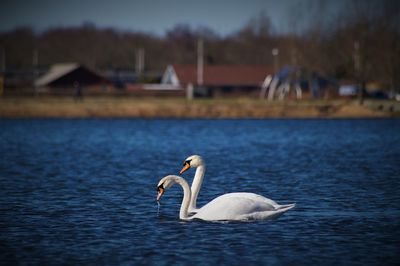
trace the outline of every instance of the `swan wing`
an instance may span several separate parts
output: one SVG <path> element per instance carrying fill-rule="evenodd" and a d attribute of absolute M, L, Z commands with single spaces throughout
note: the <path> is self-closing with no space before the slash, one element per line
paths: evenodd
<path fill-rule="evenodd" d="M 280 208 L 281 206 L 274 201 L 253 193 L 228 193 L 216 198 L 198 210 L 197 214 L 192 216 L 193 219 L 211 220 L 240 220 L 259 219 L 263 219 L 267 214 L 271 215 L 278 211 L 279 212 L 284 212 Z"/>
<path fill-rule="evenodd" d="M 276 208 L 278 208 L 280 205 L 274 201 L 270 199 L 260 195 L 254 193 L 242 192 L 236 192 L 234 193 L 229 193 L 221 196 L 229 195 L 227 196 L 230 197 L 236 197 L 245 198 L 251 200 L 255 202 L 263 203 L 267 205 L 270 205 Z"/>

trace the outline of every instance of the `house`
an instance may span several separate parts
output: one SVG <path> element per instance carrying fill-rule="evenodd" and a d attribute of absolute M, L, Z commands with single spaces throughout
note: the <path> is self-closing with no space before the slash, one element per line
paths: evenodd
<path fill-rule="evenodd" d="M 286 100 L 315 99 L 322 98 L 327 99 L 337 97 L 336 80 L 321 75 L 314 71 L 306 69 L 307 68 L 296 66 L 285 66 L 276 72 L 274 76 L 269 76 L 265 79 L 260 96 L 261 99 L 267 99 L 270 101 L 288 99 Z"/>
<path fill-rule="evenodd" d="M 198 75 L 198 70 L 196 65 L 181 65 L 176 64 L 168 66 L 163 75 L 161 83 L 172 85 L 178 87 L 184 88 L 188 91 L 193 90 L 194 96 L 213 97 L 238 97 L 242 96 L 247 97 L 258 97 L 263 82 L 267 76 L 272 74 L 273 72 L 272 68 L 259 65 L 205 65 L 203 71 L 199 71 L 200 78 Z"/>
<path fill-rule="evenodd" d="M 56 94 L 72 94 L 76 92 L 77 87 L 81 88 L 84 93 L 103 93 L 108 91 L 108 81 L 106 78 L 85 66 L 77 63 L 65 63 L 61 64 L 55 64 L 42 76 L 35 81 L 35 87 L 37 87 L 38 92 L 42 92 Z"/>
<path fill-rule="evenodd" d="M 174 98 L 181 98 L 185 97 L 185 91 L 181 87 L 168 84 L 162 84 L 156 83 L 158 84 L 127 84 L 124 89 L 124 94 L 137 97 L 143 97 L 166 98 L 171 97 Z"/>

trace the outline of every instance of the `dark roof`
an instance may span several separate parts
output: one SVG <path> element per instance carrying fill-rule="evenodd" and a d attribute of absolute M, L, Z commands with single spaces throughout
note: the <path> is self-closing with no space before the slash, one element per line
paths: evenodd
<path fill-rule="evenodd" d="M 103 76 L 90 69 L 83 65 L 76 63 L 66 63 L 62 64 L 56 64 L 50 67 L 49 71 L 35 81 L 35 86 L 55 86 L 72 85 L 74 81 L 78 81 L 82 84 L 91 84 L 105 82 L 106 80 Z"/>
<path fill-rule="evenodd" d="M 260 65 L 204 65 L 203 83 L 204 85 L 215 86 L 224 86 L 258 86 L 262 84 L 267 75 L 273 74 L 272 68 Z M 184 65 L 174 64 L 173 67 L 180 83 L 186 84 L 190 83 L 197 84 L 197 65 Z"/>

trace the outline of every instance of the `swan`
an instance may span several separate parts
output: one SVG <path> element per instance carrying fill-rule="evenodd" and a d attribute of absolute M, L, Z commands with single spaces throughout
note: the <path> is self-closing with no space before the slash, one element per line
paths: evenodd
<path fill-rule="evenodd" d="M 191 188 L 191 192 L 192 194 L 190 199 L 189 208 L 189 212 L 192 213 L 197 213 L 199 209 L 196 205 L 197 205 L 197 199 L 202 183 L 206 168 L 204 161 L 202 157 L 198 155 L 192 155 L 185 159 L 185 160 L 183 164 L 183 168 L 181 169 L 180 174 L 181 174 L 186 171 L 190 168 L 196 168 L 196 170 L 194 178 L 192 182 Z"/>
<path fill-rule="evenodd" d="M 253 193 L 247 193 L 241 192 L 224 194 L 214 199 L 198 210 L 199 211 L 190 217 L 188 211 L 192 193 L 186 180 L 179 176 L 173 175 L 169 175 L 162 178 L 157 185 L 157 201 L 159 201 L 164 192 L 176 183 L 180 185 L 183 189 L 184 195 L 180 209 L 179 218 L 183 220 L 188 220 L 199 219 L 207 221 L 235 221 L 258 220 L 263 220 L 269 218 L 276 217 L 285 212 L 293 208 L 296 204 L 280 205 L 272 200 Z"/>

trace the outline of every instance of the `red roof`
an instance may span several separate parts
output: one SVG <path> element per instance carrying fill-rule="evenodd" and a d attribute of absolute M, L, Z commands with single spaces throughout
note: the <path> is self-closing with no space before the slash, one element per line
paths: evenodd
<path fill-rule="evenodd" d="M 273 73 L 272 68 L 260 65 L 204 65 L 203 83 L 204 85 L 215 86 L 219 86 L 223 85 L 228 86 L 232 85 L 241 86 L 260 86 L 268 74 L 269 75 Z M 197 84 L 197 65 L 172 65 L 177 75 L 180 82 L 184 84 L 190 83 Z"/>

